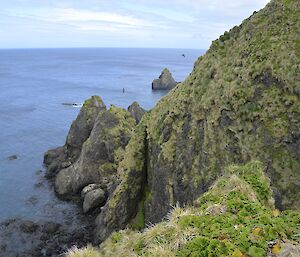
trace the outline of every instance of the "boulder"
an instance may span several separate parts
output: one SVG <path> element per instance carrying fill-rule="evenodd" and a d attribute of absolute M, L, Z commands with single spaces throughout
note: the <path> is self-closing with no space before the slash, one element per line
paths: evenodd
<path fill-rule="evenodd" d="M 84 213 L 86 213 L 93 209 L 97 207 L 102 207 L 105 203 L 106 199 L 105 192 L 100 188 L 89 191 L 89 192 L 86 193 L 84 197 L 83 208 Z"/>
<path fill-rule="evenodd" d="M 101 185 L 97 184 L 90 184 L 86 186 L 82 189 L 81 193 L 81 197 L 84 199 L 86 194 L 91 191 L 101 188 Z"/>
<path fill-rule="evenodd" d="M 61 224 L 53 222 L 47 222 L 43 224 L 42 227 L 42 232 L 49 234 L 54 234 L 61 226 Z"/>
<path fill-rule="evenodd" d="M 130 113 L 136 121 L 136 124 L 138 124 L 142 118 L 146 111 L 141 107 L 140 106 L 137 101 L 133 102 L 128 108 L 128 112 L 130 112 Z"/>
<path fill-rule="evenodd" d="M 166 68 L 162 71 L 162 72 L 158 79 L 153 80 L 152 85 L 152 90 L 169 90 L 175 87 L 178 83 L 179 82 L 176 82 L 172 76 L 171 72 Z"/>

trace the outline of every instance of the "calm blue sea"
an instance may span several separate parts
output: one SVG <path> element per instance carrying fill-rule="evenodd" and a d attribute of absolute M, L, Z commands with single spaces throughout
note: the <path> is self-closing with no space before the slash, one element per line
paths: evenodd
<path fill-rule="evenodd" d="M 20 50 L 0 50 L 0 221 L 12 217 L 20 217 L 34 219 L 59 219 L 58 214 L 63 218 L 63 213 L 75 207 L 67 203 L 59 201 L 54 197 L 53 190 L 43 181 L 43 173 L 36 172 L 42 169 L 43 154 L 48 149 L 63 145 L 70 125 L 78 113 L 79 109 L 62 105 L 62 103 L 71 102 L 81 103 L 91 95 L 100 95 L 107 106 L 113 104 L 125 108 L 136 100 L 146 109 L 153 107 L 158 100 L 165 94 L 161 92 L 151 92 L 151 81 L 158 76 L 164 67 L 168 67 L 177 81 L 182 81 L 191 71 L 198 56 L 202 55 L 204 51 L 200 50 L 150 49 L 123 49 L 101 48 L 99 49 L 42 49 Z M 20 156 L 17 160 L 11 161 L 6 158 L 12 155 Z M 125 87 L 125 94 L 121 91 Z M 182 57 L 183 52 L 187 58 Z"/>

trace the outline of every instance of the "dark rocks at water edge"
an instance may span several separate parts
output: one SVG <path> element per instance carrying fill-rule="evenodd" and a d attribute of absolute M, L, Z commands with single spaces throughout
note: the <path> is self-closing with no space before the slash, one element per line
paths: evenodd
<path fill-rule="evenodd" d="M 172 76 L 171 72 L 166 68 L 162 71 L 162 72 L 158 79 L 153 80 L 152 85 L 152 90 L 169 90 L 175 87 L 178 83 L 179 82 L 176 82 Z"/>
<path fill-rule="evenodd" d="M 74 245 L 84 246 L 92 240 L 92 228 L 86 225 L 86 222 L 82 222 L 80 226 L 70 226 L 67 221 L 66 224 L 61 224 L 53 222 L 34 222 L 30 220 L 15 219 L 11 219 L 4 222 L 0 223 L 0 257 L 41 257 L 60 256 Z"/>

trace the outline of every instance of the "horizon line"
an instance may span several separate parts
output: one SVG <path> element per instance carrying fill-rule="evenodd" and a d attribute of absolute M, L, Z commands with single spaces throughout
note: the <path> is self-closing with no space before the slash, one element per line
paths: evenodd
<path fill-rule="evenodd" d="M 57 49 L 165 49 L 184 50 L 200 50 L 205 51 L 208 49 L 198 48 L 187 48 L 163 47 L 119 47 L 113 46 L 108 47 L 104 46 L 100 47 L 74 47 L 70 46 L 72 47 L 17 47 L 5 48 L 7 47 L 1 48 L 0 46 L 0 50 L 41 50 L 46 49 L 44 50 Z"/>

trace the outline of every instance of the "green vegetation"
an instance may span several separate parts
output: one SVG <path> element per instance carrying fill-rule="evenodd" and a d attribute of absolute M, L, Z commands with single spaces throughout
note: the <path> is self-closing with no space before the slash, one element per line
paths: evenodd
<path fill-rule="evenodd" d="M 155 107 L 144 116 L 141 122 L 136 128 L 124 152 L 124 157 L 118 167 L 118 185 L 98 218 L 98 241 L 103 241 L 110 233 L 114 234 L 102 244 L 100 253 L 104 256 L 214 256 L 261 257 L 270 252 L 277 254 L 285 248 L 284 242 L 299 243 L 300 215 L 297 211 L 287 211 L 281 212 L 275 209 L 270 184 L 276 191 L 277 205 L 285 209 L 300 209 L 300 162 L 299 149 L 300 127 L 299 18 L 300 2 L 296 0 L 272 0 L 265 8 L 249 17 L 239 26 L 235 27 L 213 42 L 206 54 L 198 59 L 191 74 L 157 103 Z M 175 207 L 168 217 L 167 221 L 159 222 L 177 202 L 186 208 Z M 129 229 L 130 220 L 132 227 L 140 229 L 145 224 L 157 224 L 140 232 Z"/>
<path fill-rule="evenodd" d="M 264 175 L 261 163 L 257 162 L 251 162 L 245 165 L 228 167 L 226 173 L 212 186 L 210 190 L 196 201 L 195 206 L 184 209 L 177 207 L 168 215 L 168 220 L 146 229 L 142 232 L 135 232 L 131 230 L 126 230 L 113 233 L 101 246 L 101 250 L 95 251 L 94 255 L 81 255 L 70 253 L 70 257 L 85 256 L 189 256 L 217 257 L 221 256 L 250 257 L 265 257 L 268 251 L 280 253 L 284 247 L 283 240 L 296 243 L 300 243 L 300 213 L 293 211 L 285 211 L 281 213 L 272 206 L 271 190 L 268 180 Z"/>

